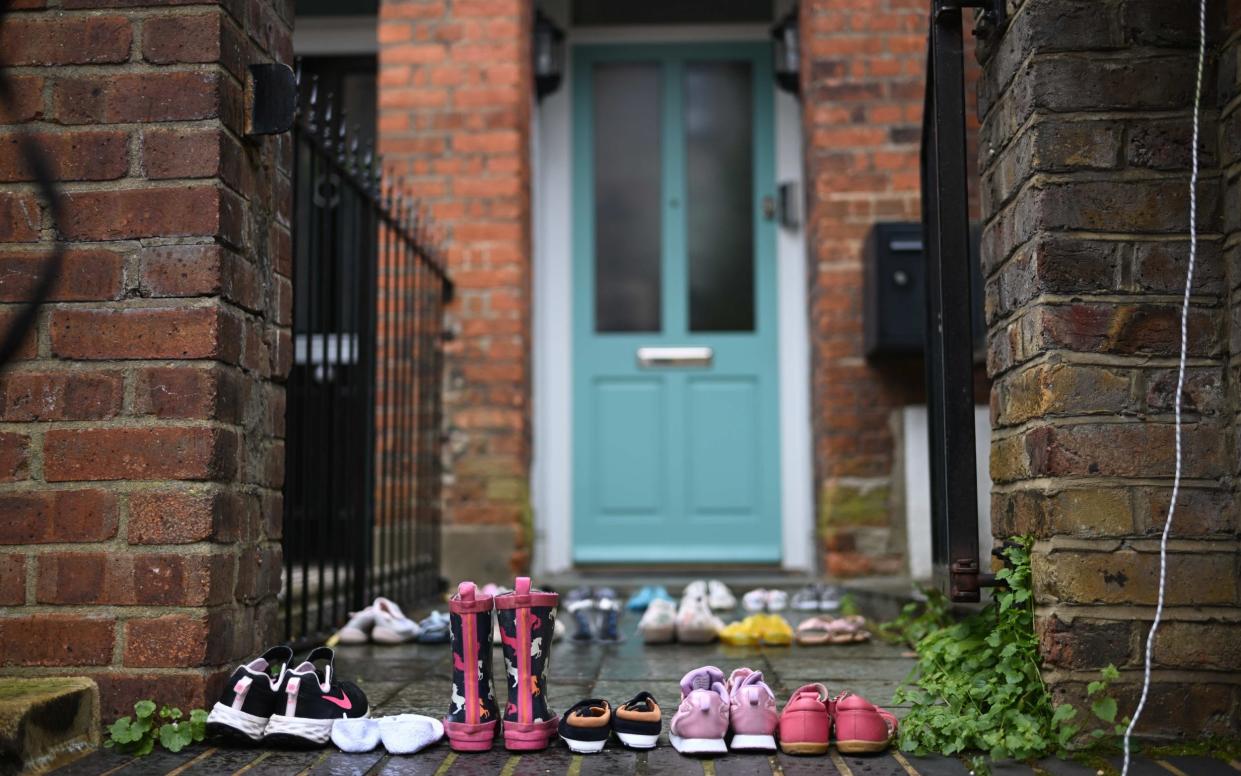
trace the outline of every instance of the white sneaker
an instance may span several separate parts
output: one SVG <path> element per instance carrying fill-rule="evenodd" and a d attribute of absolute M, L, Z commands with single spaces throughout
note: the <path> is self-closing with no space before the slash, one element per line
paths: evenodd
<path fill-rule="evenodd" d="M 651 601 L 639 622 L 638 629 L 645 643 L 667 643 L 673 641 L 675 636 L 677 617 L 677 611 L 675 605 L 667 599 L 656 598 Z"/>
<path fill-rule="evenodd" d="M 406 617 L 398 605 L 386 598 L 380 597 L 375 599 L 371 607 L 374 611 L 374 625 L 371 631 L 371 638 L 374 642 L 384 644 L 396 644 L 408 642 L 416 638 L 420 632 L 419 626 L 413 621 Z"/>
<path fill-rule="evenodd" d="M 767 608 L 770 597 L 775 591 L 771 591 L 761 588 L 757 588 L 749 591 L 743 595 L 742 602 L 742 606 L 747 612 L 756 613 L 764 611 Z"/>
<path fill-rule="evenodd" d="M 768 590 L 767 603 L 768 611 L 773 612 L 784 611 L 788 606 L 788 602 L 789 598 L 787 592 L 778 589 Z"/>
<path fill-rule="evenodd" d="M 366 644 L 370 638 L 370 632 L 375 623 L 375 611 L 371 605 L 358 612 L 352 614 L 350 620 L 337 633 L 337 641 L 341 644 Z"/>
<path fill-rule="evenodd" d="M 722 621 L 713 614 L 705 596 L 689 596 L 682 599 L 676 618 L 676 635 L 679 642 L 686 643 L 707 643 L 715 640 L 723 626 Z"/>
<path fill-rule="evenodd" d="M 730 589 L 721 581 L 717 579 L 712 579 L 707 583 L 708 591 L 708 603 L 712 610 L 718 611 L 725 610 L 731 610 L 735 608 L 737 604 L 736 598 Z"/>

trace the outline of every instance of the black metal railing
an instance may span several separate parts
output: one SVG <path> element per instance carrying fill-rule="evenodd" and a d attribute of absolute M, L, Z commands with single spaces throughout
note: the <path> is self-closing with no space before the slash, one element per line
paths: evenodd
<path fill-rule="evenodd" d="M 441 403 L 445 304 L 453 292 L 423 212 L 382 171 L 382 165 L 334 111 L 333 96 L 320 97 L 316 78 L 309 80 L 293 130 L 294 170 L 293 364 L 287 387 L 286 466 L 284 497 L 284 606 L 286 639 L 303 645 L 326 637 L 355 611 L 380 594 L 410 607 L 439 590 L 439 537 L 441 486 Z"/>
<path fill-rule="evenodd" d="M 976 35 L 992 37 L 1003 33 L 1004 0 L 931 0 L 921 159 L 923 241 L 927 275 L 926 376 L 930 451 L 933 567 L 937 585 L 955 602 L 980 601 L 980 588 L 993 580 L 980 569 L 979 559 L 973 376 L 970 225 L 966 151 L 962 8 L 978 8 Z"/>

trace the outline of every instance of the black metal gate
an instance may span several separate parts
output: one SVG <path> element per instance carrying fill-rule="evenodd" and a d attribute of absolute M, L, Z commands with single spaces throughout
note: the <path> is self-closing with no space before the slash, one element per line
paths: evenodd
<path fill-rule="evenodd" d="M 345 118 L 333 115 L 333 99 L 319 97 L 316 78 L 309 86 L 291 135 L 295 147 L 294 172 L 293 364 L 287 385 L 286 462 L 284 498 L 284 606 L 286 639 L 301 644 L 325 638 L 353 612 L 379 594 L 410 606 L 439 590 L 440 451 L 443 308 L 453 289 L 429 235 L 427 218 L 382 176 L 379 162 L 347 131 Z"/>

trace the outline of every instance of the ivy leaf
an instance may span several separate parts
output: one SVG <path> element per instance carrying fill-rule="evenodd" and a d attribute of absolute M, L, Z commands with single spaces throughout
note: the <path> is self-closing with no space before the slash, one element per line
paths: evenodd
<path fill-rule="evenodd" d="M 155 713 L 156 705 L 152 700 L 141 700 L 135 703 L 134 708 L 137 718 L 142 719 L 149 718 Z"/>
<path fill-rule="evenodd" d="M 160 743 L 171 752 L 176 753 L 192 742 L 192 737 L 188 725 L 172 722 L 161 726 L 159 732 Z"/>
<path fill-rule="evenodd" d="M 206 724 L 208 716 L 207 712 L 202 709 L 195 709 L 190 712 L 189 725 L 193 741 L 200 742 L 205 739 L 206 729 Z"/>
<path fill-rule="evenodd" d="M 1094 715 L 1104 722 L 1111 723 L 1115 721 L 1117 710 L 1117 701 L 1111 697 L 1107 697 L 1096 701 L 1092 704 L 1091 709 Z"/>
<path fill-rule="evenodd" d="M 1076 715 L 1077 711 L 1075 707 L 1067 704 L 1062 704 L 1055 707 L 1052 719 L 1053 724 L 1060 724 L 1073 719 Z"/>
<path fill-rule="evenodd" d="M 1110 664 L 1101 670 L 1102 678 L 1108 681 L 1113 681 L 1119 678 L 1120 675 L 1118 669 L 1112 664 Z"/>
<path fill-rule="evenodd" d="M 153 750 L 155 742 L 155 736 L 148 736 L 142 739 L 142 740 L 134 751 L 134 754 L 138 756 L 145 756 L 150 754 Z"/>
<path fill-rule="evenodd" d="M 131 718 L 127 716 L 117 719 L 108 729 L 111 740 L 118 744 L 122 744 L 129 743 L 136 739 L 132 737 L 131 722 Z"/>

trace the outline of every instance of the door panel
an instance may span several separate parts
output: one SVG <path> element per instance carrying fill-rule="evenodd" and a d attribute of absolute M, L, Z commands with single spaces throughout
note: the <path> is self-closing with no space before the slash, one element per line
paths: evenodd
<path fill-rule="evenodd" d="M 688 379 L 686 413 L 688 418 L 687 447 L 689 466 L 689 513 L 696 522 L 722 516 L 750 516 L 759 506 L 757 475 L 761 467 L 757 455 L 760 443 L 758 432 L 759 392 L 753 379 L 695 378 Z"/>
<path fill-rule="evenodd" d="M 764 216 L 762 202 L 774 192 L 770 48 L 766 43 L 576 47 L 573 51 L 574 148 L 573 542 L 575 562 L 778 562 L 780 558 L 779 461 L 775 309 L 774 224 Z M 639 364 L 639 348 L 697 348 L 693 361 L 659 360 Z"/>
<path fill-rule="evenodd" d="M 627 380 L 601 379 L 595 383 L 593 438 L 608 442 L 592 446 L 596 452 L 594 469 L 596 508 L 600 514 L 610 516 L 657 515 L 664 500 L 665 486 L 662 478 L 665 440 L 663 417 L 664 386 L 660 380 Z"/>

